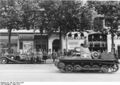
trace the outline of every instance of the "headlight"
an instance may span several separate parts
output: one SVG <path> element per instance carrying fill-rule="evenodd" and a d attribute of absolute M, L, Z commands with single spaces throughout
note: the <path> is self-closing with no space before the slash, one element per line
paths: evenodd
<path fill-rule="evenodd" d="M 12 59 L 14 59 L 13 55 L 11 58 Z"/>

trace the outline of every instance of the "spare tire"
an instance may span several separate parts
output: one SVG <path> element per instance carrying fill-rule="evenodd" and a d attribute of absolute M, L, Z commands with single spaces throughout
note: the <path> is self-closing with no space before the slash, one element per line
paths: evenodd
<path fill-rule="evenodd" d="M 92 58 L 95 59 L 99 59 L 100 55 L 99 52 L 95 51 L 92 53 Z"/>

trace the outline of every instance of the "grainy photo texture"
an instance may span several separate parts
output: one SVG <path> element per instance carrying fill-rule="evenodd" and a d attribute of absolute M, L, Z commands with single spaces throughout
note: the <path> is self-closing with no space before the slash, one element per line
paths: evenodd
<path fill-rule="evenodd" d="M 20 84 L 20 82 L 82 82 L 82 81 L 86 82 L 90 81 L 94 82 L 99 81 L 120 81 L 119 58 L 120 60 L 120 1 L 114 1 L 104 0 L 106 1 L 96 0 L 0 0 L 0 81 L 10 81 L 15 84 Z"/>

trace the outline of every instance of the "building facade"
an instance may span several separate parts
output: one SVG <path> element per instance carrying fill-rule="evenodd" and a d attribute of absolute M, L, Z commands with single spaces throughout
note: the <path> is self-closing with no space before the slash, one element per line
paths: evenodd
<path fill-rule="evenodd" d="M 39 31 L 34 32 L 34 30 L 20 30 L 18 31 L 12 31 L 11 40 L 12 48 L 14 45 L 15 51 L 20 52 L 26 52 L 30 50 L 34 50 L 34 49 L 38 51 L 39 50 L 41 49 L 42 50 L 54 52 L 52 51 L 58 51 L 60 50 L 60 46 L 59 33 L 53 33 L 49 35 L 44 33 L 42 34 L 39 33 Z M 69 51 L 67 50 L 71 50 L 75 48 L 75 47 L 79 47 L 81 43 L 84 43 L 84 34 L 82 34 L 79 32 L 71 32 L 67 33 L 67 35 L 62 35 L 62 48 L 63 52 L 65 50 Z M 0 30 L 0 44 L 1 48 L 7 48 L 8 40 L 8 31 L 6 30 Z M 4 43 L 4 47 L 3 45 Z"/>
<path fill-rule="evenodd" d="M 12 49 L 14 47 L 17 52 L 24 52 L 22 51 L 26 52 L 30 50 L 34 50 L 33 49 L 37 50 L 42 49 L 40 50 L 50 51 L 52 52 L 53 50 L 58 51 L 60 49 L 59 42 L 60 42 L 59 38 L 59 34 L 57 33 L 53 33 L 50 35 L 44 33 L 42 34 L 38 33 L 40 32 L 38 31 L 34 33 L 34 31 L 32 30 L 21 30 L 17 31 L 12 31 L 11 40 Z M 8 42 L 8 31 L 6 30 L 0 30 L 0 48 L 7 48 Z M 66 49 L 65 36 L 62 35 L 62 49 Z"/>

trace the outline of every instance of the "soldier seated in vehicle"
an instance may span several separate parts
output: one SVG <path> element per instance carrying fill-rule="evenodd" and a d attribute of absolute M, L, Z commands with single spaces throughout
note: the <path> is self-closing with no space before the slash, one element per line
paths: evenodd
<path fill-rule="evenodd" d="M 88 58 L 92 59 L 91 56 L 90 50 L 89 49 L 85 44 L 81 44 L 80 48 L 81 50 L 80 49 L 81 57 Z"/>

